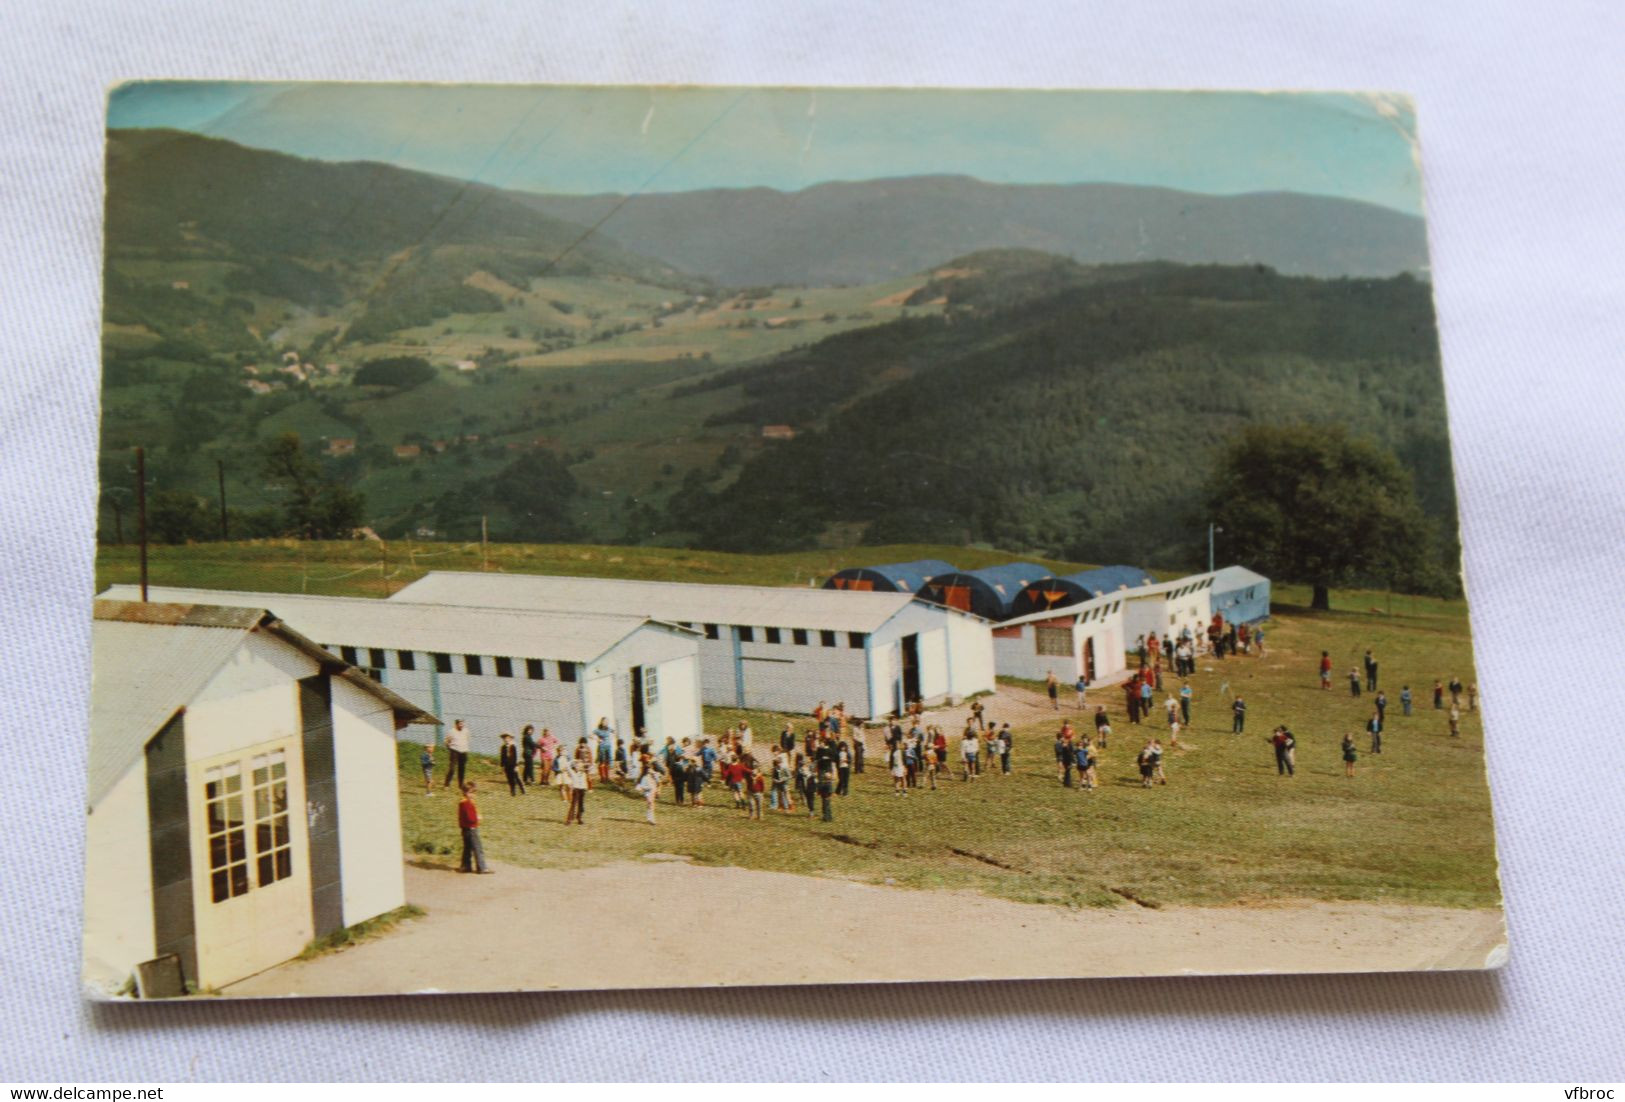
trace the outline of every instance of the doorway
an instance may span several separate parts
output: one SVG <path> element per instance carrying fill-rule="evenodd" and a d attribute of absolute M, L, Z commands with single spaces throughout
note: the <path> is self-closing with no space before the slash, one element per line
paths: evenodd
<path fill-rule="evenodd" d="M 903 693 L 905 705 L 920 697 L 920 675 L 918 645 L 918 637 L 915 633 L 902 637 L 901 644 Z"/>
<path fill-rule="evenodd" d="M 1092 684 L 1095 680 L 1095 658 L 1093 636 L 1087 636 L 1083 650 L 1083 676 L 1087 684 Z"/>
<path fill-rule="evenodd" d="M 632 729 L 628 734 L 628 739 L 637 738 L 639 733 L 645 728 L 644 672 L 641 666 L 632 666 L 630 672 L 630 685 Z"/>

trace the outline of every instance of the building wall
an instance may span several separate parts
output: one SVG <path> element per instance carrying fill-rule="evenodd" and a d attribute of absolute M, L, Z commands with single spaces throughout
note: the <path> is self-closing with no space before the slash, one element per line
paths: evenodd
<path fill-rule="evenodd" d="M 381 701 L 342 679 L 334 679 L 332 696 L 338 801 L 342 811 L 339 830 L 343 925 L 348 926 L 397 908 L 405 902 L 402 834 L 393 711 Z"/>
<path fill-rule="evenodd" d="M 889 713 L 895 706 L 895 683 L 901 676 L 900 642 L 910 634 L 917 635 L 922 695 L 927 704 L 939 703 L 951 694 L 960 700 L 974 693 L 994 690 L 996 669 L 990 625 L 981 620 L 967 617 L 918 601 L 901 610 L 876 632 L 870 648 L 875 652 L 893 652 L 875 664 L 875 691 L 878 703 L 874 715 Z"/>
<path fill-rule="evenodd" d="M 109 995 L 115 993 L 132 973 L 136 964 L 156 956 L 152 881 L 149 845 L 145 762 L 138 760 L 92 810 L 87 818 L 82 945 L 83 980 L 92 990 Z"/>
<path fill-rule="evenodd" d="M 962 616 L 945 616 L 948 638 L 948 653 L 952 661 L 952 691 L 961 698 L 983 691 L 990 691 L 995 688 L 996 666 L 991 625 Z"/>
<path fill-rule="evenodd" d="M 1239 624 L 1251 624 L 1268 617 L 1270 613 L 1270 582 L 1266 580 L 1223 592 L 1214 591 L 1211 595 L 1212 611 L 1223 614 L 1228 622 Z"/>
<path fill-rule="evenodd" d="M 624 738 L 632 734 L 631 690 L 631 669 L 641 667 L 644 672 L 645 704 L 644 727 L 657 743 L 667 738 L 697 737 L 702 731 L 700 704 L 700 673 L 696 637 L 653 625 L 638 629 L 587 668 L 591 677 L 607 675 L 613 678 L 612 708 L 601 711 L 593 710 L 589 722 L 595 722 L 599 714 L 611 715 L 616 731 Z M 658 691 L 654 702 L 649 704 L 647 689 L 651 671 Z"/>
<path fill-rule="evenodd" d="M 833 646 L 825 646 L 820 631 L 809 631 L 806 644 L 796 644 L 791 629 L 782 629 L 779 643 L 766 643 L 766 628 L 754 627 L 752 642 L 738 642 L 738 657 L 744 683 L 744 707 L 809 714 L 821 699 L 831 705 L 841 701 L 851 706 L 867 697 L 866 653 L 861 641 L 856 647 L 847 632 L 834 632 Z"/>
<path fill-rule="evenodd" d="M 1205 631 L 1211 614 L 1208 590 L 1198 590 L 1172 599 L 1166 593 L 1124 600 L 1124 647 L 1131 647 L 1139 636 L 1154 631 L 1159 635 L 1168 634 L 1176 638 L 1182 629 L 1189 627 L 1193 633 Z"/>
<path fill-rule="evenodd" d="M 703 733 L 698 655 L 694 654 L 665 661 L 658 666 L 660 695 L 657 717 L 649 726 L 651 735 L 659 734 L 658 744 L 668 737 L 680 740 L 684 737 L 697 737 Z"/>
<path fill-rule="evenodd" d="M 436 673 L 430 655 L 418 651 L 413 672 L 387 667 L 382 672 L 382 683 L 414 703 L 439 716 L 447 725 L 461 717 L 471 732 L 470 747 L 474 753 L 495 755 L 503 730 L 518 736 L 525 723 L 550 729 L 556 737 L 573 742 L 586 732 L 583 721 L 583 681 L 567 682 L 560 679 L 558 663 L 550 661 L 543 663 L 544 680 L 529 679 L 523 659 L 513 659 L 513 677 L 497 677 L 492 658 L 482 657 L 482 674 L 472 675 L 463 672 L 462 655 L 453 655 L 454 673 Z M 436 728 L 429 725 L 411 725 L 401 730 L 400 737 L 414 742 L 435 739 Z"/>

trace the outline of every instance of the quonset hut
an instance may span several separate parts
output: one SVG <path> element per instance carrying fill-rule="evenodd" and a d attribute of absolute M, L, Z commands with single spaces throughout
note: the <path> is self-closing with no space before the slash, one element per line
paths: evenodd
<path fill-rule="evenodd" d="M 1047 576 L 1021 588 L 1012 602 L 1012 617 L 1018 617 L 1084 603 L 1107 594 L 1154 584 L 1155 580 L 1145 571 L 1133 566 L 1114 565 L 1062 576 Z"/>
<path fill-rule="evenodd" d="M 1223 616 L 1226 622 L 1236 624 L 1253 624 L 1270 616 L 1270 579 L 1242 566 L 1229 566 L 1215 571 L 1209 597 L 1212 612 Z"/>
<path fill-rule="evenodd" d="M 837 592 L 822 589 L 489 573 L 433 572 L 395 594 L 390 603 L 484 606 L 568 614 L 586 613 L 633 615 L 684 625 L 696 630 L 704 704 L 806 713 L 819 701 L 844 702 L 851 716 L 884 716 L 916 698 L 931 704 L 995 688 L 992 639 L 986 619 L 958 610 L 926 604 L 905 593 Z"/>
<path fill-rule="evenodd" d="M 949 608 L 966 611 L 991 621 L 1001 621 L 1013 615 L 1011 604 L 1024 586 L 1050 575 L 1050 570 L 1037 564 L 1017 562 L 971 571 L 955 571 L 934 575 L 927 580 L 916 593 L 920 599 Z"/>
<path fill-rule="evenodd" d="M 955 573 L 956 567 L 944 561 L 927 559 L 899 563 L 846 568 L 831 576 L 824 584 L 823 588 L 850 591 L 894 592 L 916 594 L 932 576 Z"/>

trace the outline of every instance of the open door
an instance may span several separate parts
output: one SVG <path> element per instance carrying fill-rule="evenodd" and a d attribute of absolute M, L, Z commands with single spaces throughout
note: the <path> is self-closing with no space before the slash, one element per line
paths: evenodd
<path fill-rule="evenodd" d="M 901 644 L 904 705 L 920 697 L 920 676 L 918 646 L 918 637 L 915 633 L 902 637 Z"/>
<path fill-rule="evenodd" d="M 1087 636 L 1083 650 L 1083 676 L 1087 684 L 1093 684 L 1095 680 L 1095 659 L 1093 637 Z"/>
<path fill-rule="evenodd" d="M 631 711 L 633 730 L 627 733 L 628 739 L 637 737 L 637 733 L 646 727 L 644 700 L 644 672 L 641 666 L 633 666 L 630 671 L 630 681 Z"/>

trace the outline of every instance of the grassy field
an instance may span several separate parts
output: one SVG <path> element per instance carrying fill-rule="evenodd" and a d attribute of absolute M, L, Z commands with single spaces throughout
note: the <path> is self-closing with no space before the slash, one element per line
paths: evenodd
<path fill-rule="evenodd" d="M 957 888 L 1064 906 L 1260 903 L 1292 899 L 1381 901 L 1458 906 L 1495 906 L 1499 896 L 1479 713 L 1464 714 L 1461 738 L 1449 738 L 1443 713 L 1431 708 L 1432 680 L 1475 680 L 1464 603 L 1334 589 L 1332 612 L 1313 614 L 1299 588 L 1279 587 L 1266 656 L 1204 662 L 1194 678 L 1194 726 L 1167 760 L 1168 786 L 1142 790 L 1132 758 L 1154 728 L 1126 724 L 1120 690 L 1090 693 L 1112 713 L 1116 734 L 1101 766 L 1102 787 L 1091 794 L 1057 785 L 1050 747 L 1056 720 L 1046 717 L 1018 725 L 1014 773 L 895 798 L 876 758 L 828 825 L 800 814 L 747 822 L 714 787 L 705 808 L 673 807 L 664 793 L 657 828 L 643 824 L 641 802 L 611 786 L 591 793 L 586 828 L 564 828 L 563 806 L 551 791 L 510 799 L 492 761 L 475 758 L 488 854 L 499 861 L 549 868 L 584 867 L 656 852 L 686 854 L 701 862 L 926 888 Z M 899 547 L 755 557 L 644 548 L 493 546 L 490 558 L 503 570 L 800 585 L 851 562 L 941 557 L 972 567 L 1011 558 L 1000 551 L 934 547 Z M 267 544 L 155 549 L 153 582 L 291 591 L 382 594 L 377 546 Z M 423 797 L 415 747 L 401 747 L 404 846 L 446 860 L 458 841 L 452 799 L 443 791 Z M 1382 755 L 1366 754 L 1370 696 L 1350 697 L 1344 675 L 1368 647 L 1378 656 L 1390 702 Z M 429 568 L 479 569 L 479 548 L 420 544 L 416 571 L 398 543 L 390 548 L 394 586 Z M 1297 777 L 1278 777 L 1265 738 L 1276 723 L 1288 723 L 1299 739 Z M 135 579 L 132 549 L 108 548 L 98 563 L 98 585 Z M 1356 778 L 1345 779 L 1338 746 L 1344 732 L 1356 732 L 1360 753 Z M 1246 735 L 1230 734 L 1229 699 L 1239 692 L 1249 703 Z M 1315 667 L 1322 649 L 1331 653 L 1338 676 L 1330 693 L 1319 690 Z M 786 717 L 751 712 L 759 740 L 769 740 Z M 707 729 L 719 733 L 741 717 L 737 711 L 707 708 Z M 1400 715 L 1398 689 L 1408 682 L 1417 700 L 1414 716 Z M 998 697 L 987 714 L 1000 719 Z"/>

